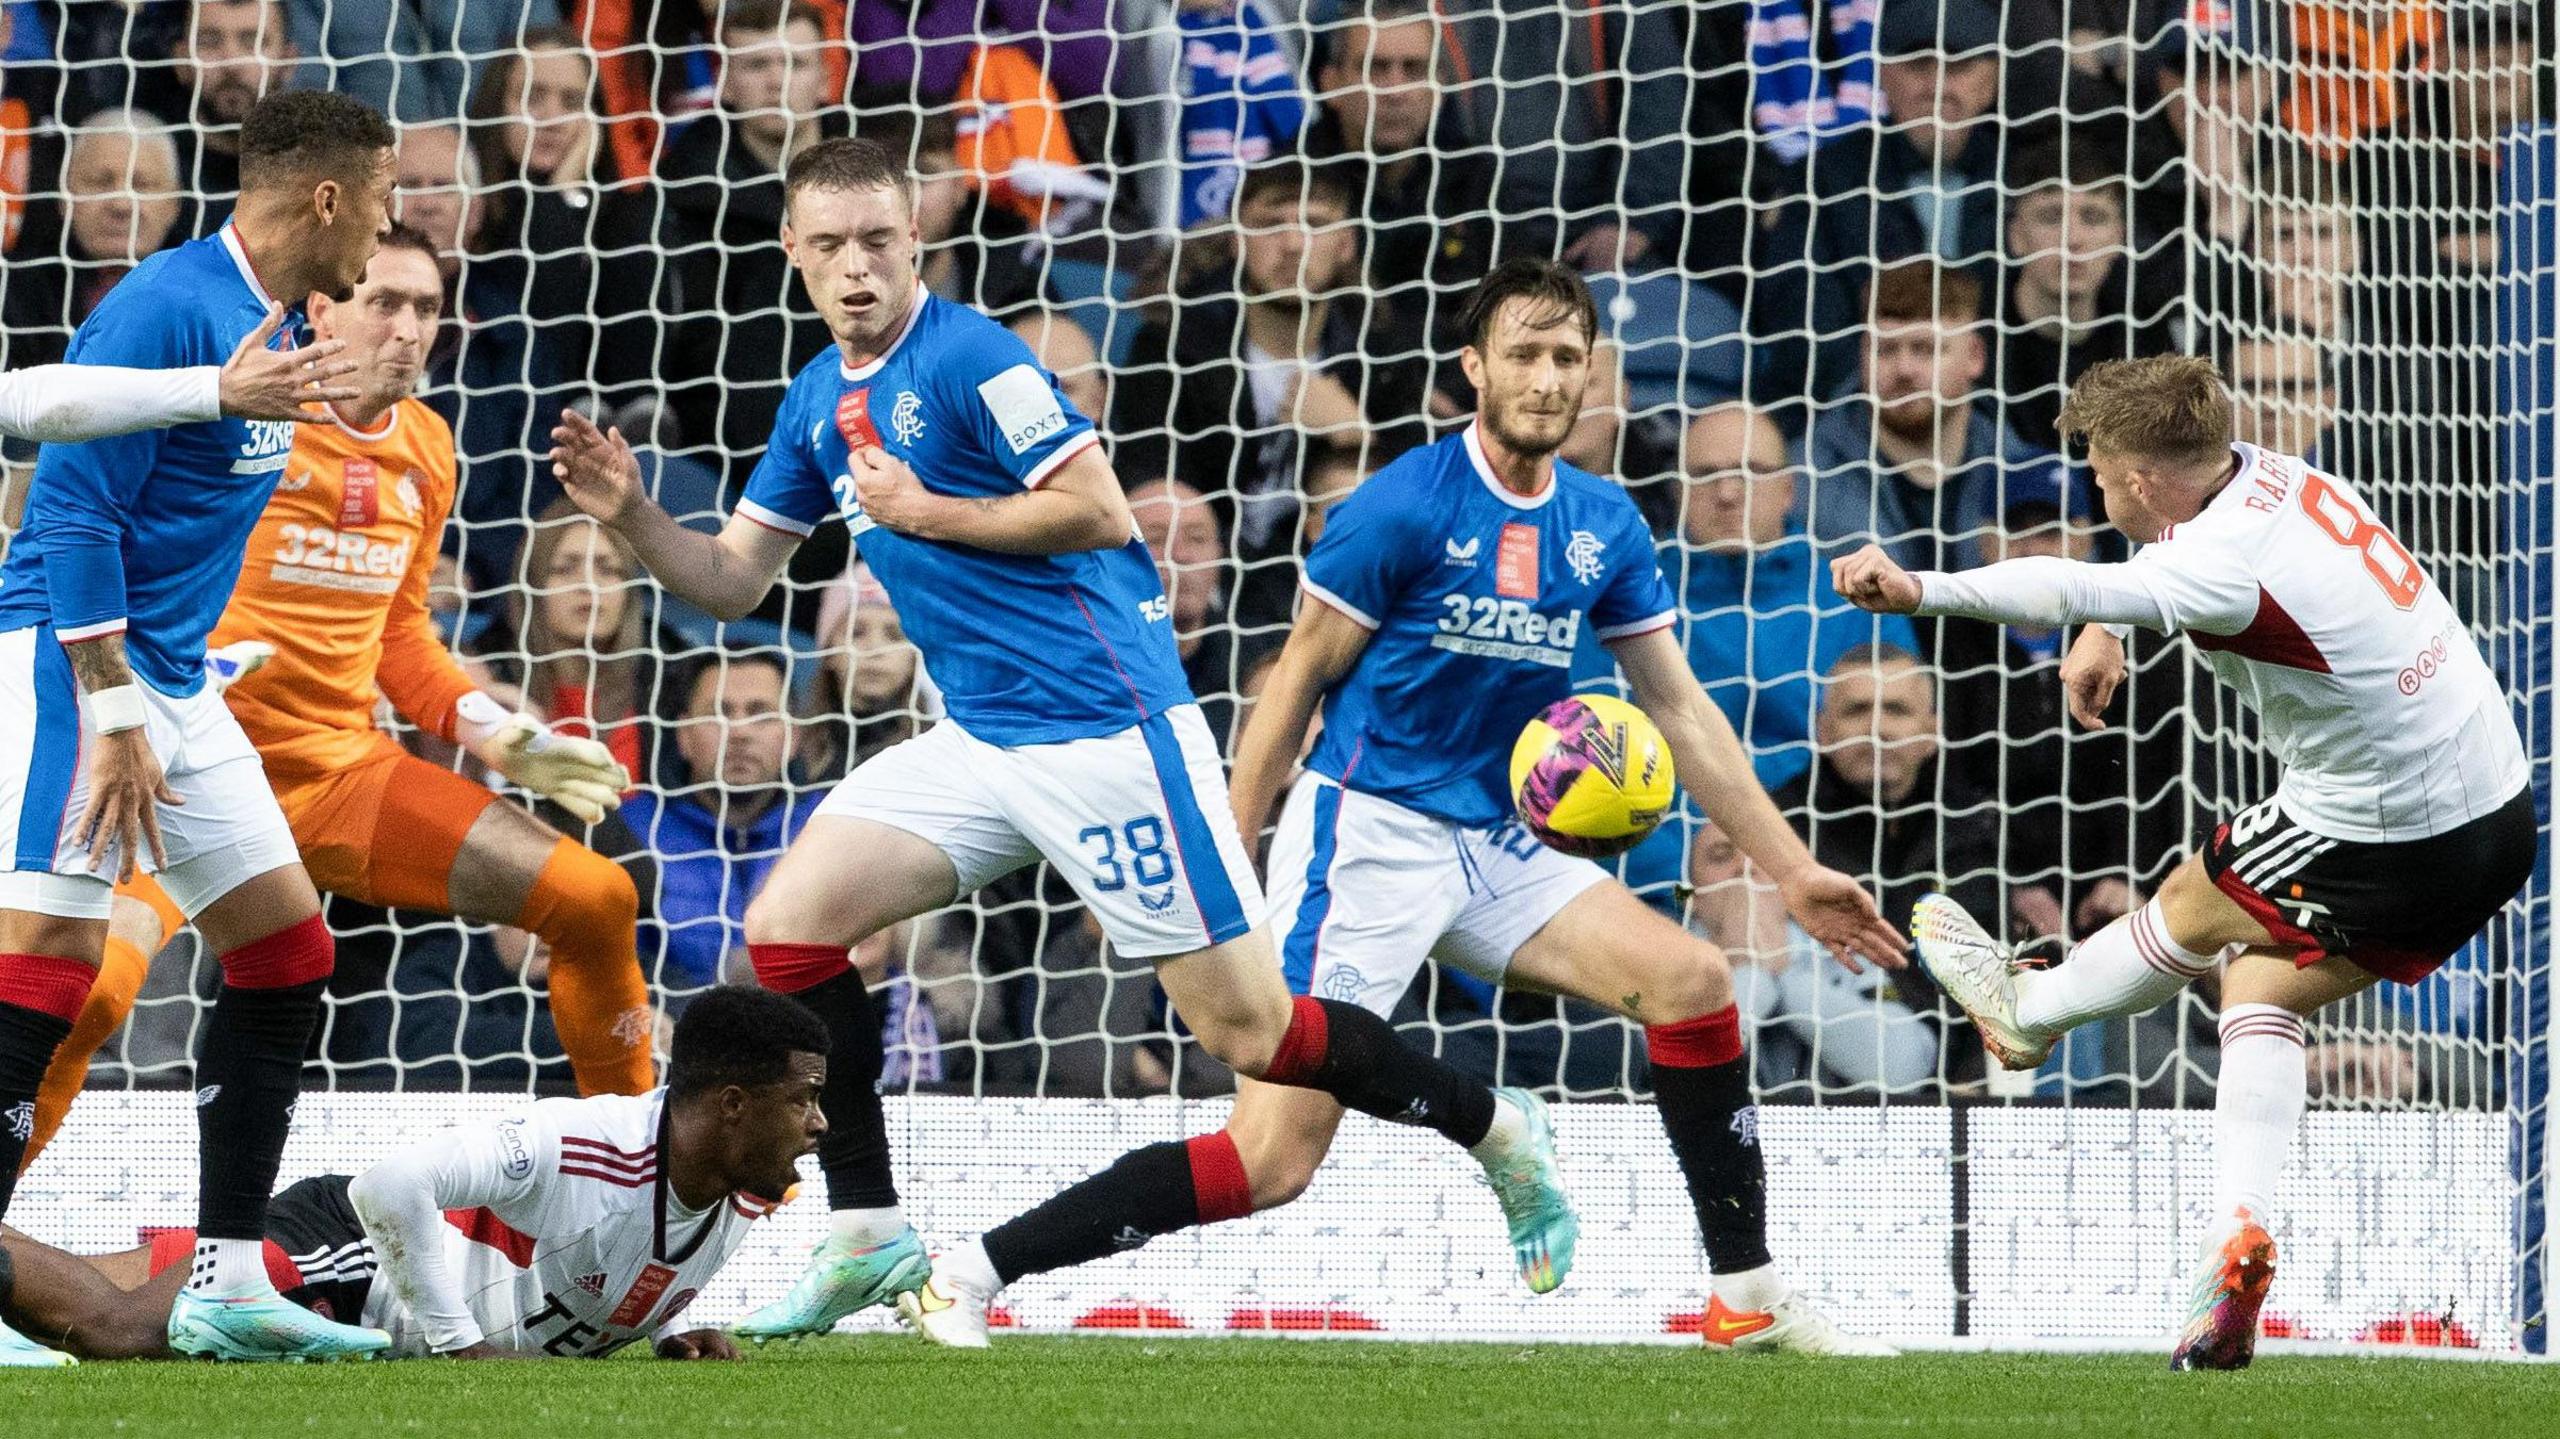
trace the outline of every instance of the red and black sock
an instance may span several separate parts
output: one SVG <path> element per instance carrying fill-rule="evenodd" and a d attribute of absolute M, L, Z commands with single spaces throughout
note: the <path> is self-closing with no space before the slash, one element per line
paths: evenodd
<path fill-rule="evenodd" d="M 1023 1276 L 1075 1266 L 1140 1246 L 1161 1234 L 1247 1215 L 1253 1211 L 1250 1184 L 1233 1139 L 1224 1130 L 1183 1142 L 1154 1144 L 1129 1152 L 1103 1170 L 989 1232 L 980 1241 L 1000 1280 L 1008 1284 Z"/>
<path fill-rule="evenodd" d="M 1496 1099 L 1490 1087 L 1401 1042 L 1384 1019 L 1354 1004 L 1299 996 L 1282 1043 L 1260 1078 L 1266 1082 L 1324 1091 L 1347 1107 L 1391 1122 L 1431 1128 L 1465 1148 L 1482 1143 L 1494 1120 Z"/>
<path fill-rule="evenodd" d="M 820 1103 L 829 1127 L 820 1144 L 819 1157 L 831 1209 L 894 1207 L 898 1203 L 882 1104 L 877 1089 L 885 1057 L 881 1019 L 845 947 L 810 944 L 750 944 L 749 955 L 760 985 L 794 997 L 818 1015 L 828 1031 L 831 1047 Z"/>
<path fill-rule="evenodd" d="M 263 1240 L 267 1207 L 301 1087 L 301 1072 L 320 1016 L 326 984 L 334 966 L 334 941 L 323 919 L 317 915 L 221 956 L 224 983 L 206 1026 L 197 1072 L 197 1119 L 200 1139 L 199 1236 L 204 1239 Z"/>
<path fill-rule="evenodd" d="M 1658 1112 L 1693 1199 L 1711 1273 L 1732 1274 L 1767 1265 L 1765 1169 L 1757 1140 L 1757 1114 L 1737 1010 L 1730 1005 L 1720 1011 L 1678 1023 L 1647 1027 L 1646 1039 Z"/>
<path fill-rule="evenodd" d="M 58 1046 L 67 1037 L 84 1003 L 96 970 L 81 961 L 50 955 L 0 954 L 0 1216 L 5 1216 L 34 1129 L 36 1096 Z"/>

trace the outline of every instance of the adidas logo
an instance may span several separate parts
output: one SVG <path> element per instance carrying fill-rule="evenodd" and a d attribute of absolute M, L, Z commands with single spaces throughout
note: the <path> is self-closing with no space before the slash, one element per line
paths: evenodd
<path fill-rule="evenodd" d="M 574 1286 L 593 1298 L 602 1298 L 608 1277 L 601 1271 L 578 1276 L 573 1280 Z"/>
<path fill-rule="evenodd" d="M 1138 1248 L 1148 1243 L 1153 1236 L 1133 1225 L 1125 1225 L 1112 1237 L 1115 1248 L 1123 1250 Z"/>
<path fill-rule="evenodd" d="M 1454 538 L 1445 541 L 1446 565 L 1474 569 L 1481 544 L 1481 537 L 1471 537 L 1462 544 Z"/>
<path fill-rule="evenodd" d="M 1420 1126 L 1428 1123 L 1431 1111 L 1427 1100 L 1416 1098 L 1408 1104 L 1405 1109 L 1395 1116 L 1393 1122 L 1403 1124 Z"/>
<path fill-rule="evenodd" d="M 35 1127 L 35 1101 L 27 1100 L 10 1107 L 5 1113 L 5 1121 L 12 1137 L 21 1144 L 31 1142 Z"/>

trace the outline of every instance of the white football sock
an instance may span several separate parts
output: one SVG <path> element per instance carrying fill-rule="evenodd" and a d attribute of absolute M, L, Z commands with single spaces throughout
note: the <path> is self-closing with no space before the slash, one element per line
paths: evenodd
<path fill-rule="evenodd" d="M 192 1294 L 214 1298 L 251 1298 L 273 1290 L 264 1262 L 263 1242 L 259 1240 L 198 1238 L 186 1290 Z"/>
<path fill-rule="evenodd" d="M 962 1287 L 979 1298 L 990 1299 L 1004 1287 L 980 1239 L 972 1239 L 964 1245 L 937 1257 L 935 1263 L 936 1276 Z"/>
<path fill-rule="evenodd" d="M 2016 1017 L 2020 1025 L 2040 1037 L 2058 1036 L 2092 1020 L 2148 1012 L 2212 968 L 2215 956 L 2194 954 L 2170 938 L 2161 918 L 2160 902 L 2154 898 L 2076 946 L 2060 964 L 2048 970 L 2021 972 L 2016 979 Z"/>
<path fill-rule="evenodd" d="M 2277 1177 L 2287 1157 L 2307 1101 L 2303 1020 L 2288 1008 L 2265 1004 L 2227 1005 L 2221 1017 L 2221 1053 L 2215 1112 L 2215 1225 L 2226 1225 L 2236 1209 L 2246 1208 L 2263 1221 L 2270 1214 Z"/>
<path fill-rule="evenodd" d="M 1494 1116 L 1486 1136 L 1468 1150 L 1471 1156 L 1484 1163 L 1497 1162 L 1528 1137 L 1527 1117 L 1508 1101 L 1497 1095 L 1494 1110 Z"/>
<path fill-rule="evenodd" d="M 1736 1273 L 1711 1275 L 1711 1292 L 1730 1309 L 1740 1312 L 1765 1312 L 1785 1297 L 1789 1289 L 1773 1263 Z"/>
<path fill-rule="evenodd" d="M 830 1215 L 830 1232 L 834 1236 L 864 1247 L 884 1243 L 897 1237 L 908 1228 L 900 1207 L 893 1205 L 888 1207 L 836 1209 Z"/>

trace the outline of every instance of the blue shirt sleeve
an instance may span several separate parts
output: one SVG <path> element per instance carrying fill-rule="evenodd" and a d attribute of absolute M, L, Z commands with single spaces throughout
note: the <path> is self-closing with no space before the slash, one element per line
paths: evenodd
<path fill-rule="evenodd" d="M 1598 638 L 1606 642 L 1676 621 L 1678 605 L 1661 573 L 1651 533 L 1630 501 L 1625 508 L 1625 518 L 1611 544 L 1612 574 L 1592 608 L 1592 624 Z"/>
<path fill-rule="evenodd" d="M 827 423 L 829 418 L 817 415 L 809 397 L 814 387 L 804 378 L 792 385 L 777 415 L 772 435 L 740 498 L 737 511 L 749 519 L 787 533 L 805 536 L 836 509 L 833 490 L 816 462 L 812 425 Z"/>
<path fill-rule="evenodd" d="M 1060 393 L 1053 375 L 1039 366 L 1025 342 L 1011 332 L 983 317 L 943 356 L 944 404 L 964 436 L 1005 474 L 1026 488 L 1034 488 L 1094 439 L 1095 426 Z"/>
<path fill-rule="evenodd" d="M 24 527 L 43 537 L 46 589 L 52 624 L 62 638 L 74 639 L 120 631 L 128 607 L 122 551 L 127 515 L 134 512 L 144 483 L 157 466 L 167 431 L 148 429 L 77 444 L 44 446 L 30 491 Z M 224 357 L 210 352 L 193 308 L 169 305 L 128 285 L 112 292 L 82 327 L 65 357 L 71 362 L 162 369 L 220 362 Z"/>
<path fill-rule="evenodd" d="M 1379 627 L 1413 579 L 1417 556 L 1426 562 L 1437 556 L 1437 548 L 1415 543 L 1413 486 L 1391 472 L 1369 480 L 1329 510 L 1322 533 L 1305 561 L 1303 585 L 1312 594 L 1373 630 Z"/>

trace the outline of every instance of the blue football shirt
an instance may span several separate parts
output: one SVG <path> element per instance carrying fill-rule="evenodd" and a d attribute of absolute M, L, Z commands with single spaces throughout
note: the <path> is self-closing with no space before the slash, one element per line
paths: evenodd
<path fill-rule="evenodd" d="M 848 469 L 854 444 L 875 444 L 906 462 L 928 489 L 951 496 L 998 497 L 1032 488 L 1099 439 L 1018 337 L 978 312 L 920 291 L 905 328 L 884 356 L 857 369 L 831 348 L 804 368 L 785 395 L 771 442 L 739 501 L 739 515 L 799 537 L 832 515 L 846 519 L 858 551 L 887 592 L 954 720 L 987 743 L 1016 746 L 1114 734 L 1193 699 L 1172 634 L 1170 611 L 1152 561 L 1136 535 L 1117 548 L 1048 556 L 1003 554 L 897 534 L 864 516 Z"/>
<path fill-rule="evenodd" d="M 1306 563 L 1305 590 L 1374 632 L 1364 652 L 1323 700 L 1323 729 L 1309 767 L 1352 788 L 1461 825 L 1490 826 L 1510 818 L 1508 759 L 1521 728 L 1547 706 L 1569 695 L 1575 646 L 1586 631 L 1605 642 L 1672 625 L 1677 606 L 1656 565 L 1653 538 L 1634 504 L 1617 484 L 1558 461 L 1543 493 L 1527 499 L 1503 487 L 1490 470 L 1473 426 L 1461 434 L 1399 457 L 1334 508 Z"/>
<path fill-rule="evenodd" d="M 290 456 L 294 424 L 226 418 L 73 444 L 46 444 L 39 454 L 23 523 L 0 570 L 0 632 L 47 624 L 66 643 L 123 631 L 129 664 L 140 680 L 168 696 L 191 696 L 201 684 L 204 644 L 233 592 L 248 540 Z M 270 301 L 232 225 L 217 233 L 150 256 L 115 286 L 77 330 L 65 356 L 70 362 L 161 369 L 220 364 L 263 320 Z M 273 345 L 281 350 L 296 345 L 302 322 L 298 298 Z"/>

